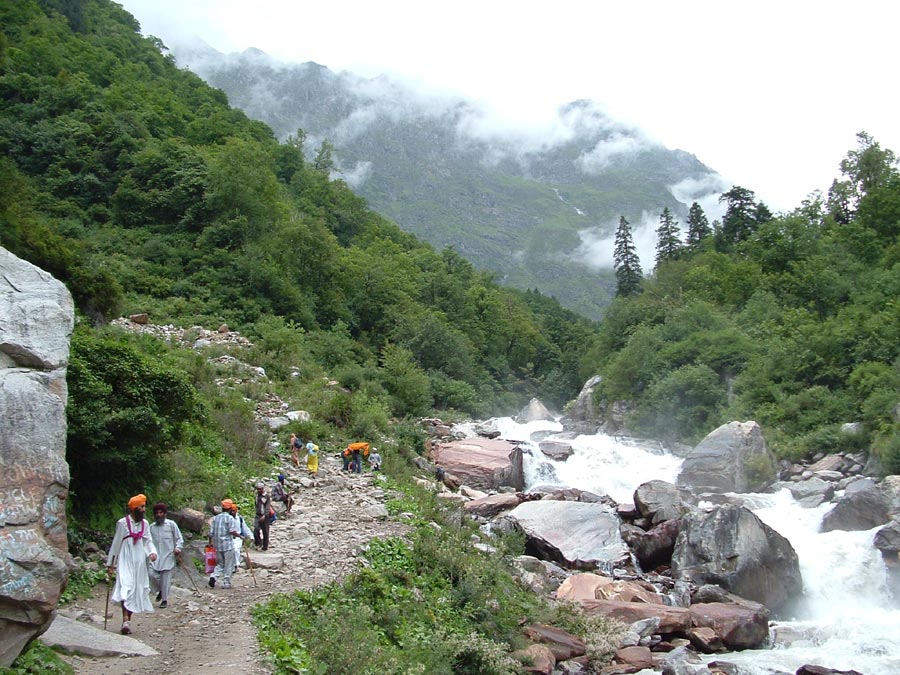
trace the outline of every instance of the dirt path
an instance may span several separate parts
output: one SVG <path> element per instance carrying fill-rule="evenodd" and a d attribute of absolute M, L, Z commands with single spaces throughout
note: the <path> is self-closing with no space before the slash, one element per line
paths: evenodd
<path fill-rule="evenodd" d="M 252 607 L 273 594 L 311 587 L 341 578 L 359 567 L 358 554 L 371 538 L 404 534 L 408 530 L 403 524 L 370 514 L 379 512 L 386 496 L 377 479 L 367 474 L 356 476 L 341 471 L 339 459 L 322 456 L 318 481 L 303 485 L 303 474 L 285 471 L 296 501 L 291 516 L 281 517 L 272 526 L 268 556 L 251 550 L 250 556 L 262 565 L 266 559 L 277 564 L 279 554 L 283 556 L 283 566 L 273 570 L 255 569 L 255 582 L 249 571 L 242 569 L 234 576 L 232 589 L 208 588 L 205 577 L 198 577 L 199 595 L 184 575 L 173 587 L 168 608 L 136 615 L 132 621 L 133 636 L 158 651 L 158 656 L 142 657 L 97 658 L 74 656 L 66 657 L 77 673 L 117 675 L 134 674 L 149 675 L 182 674 L 202 672 L 206 675 L 257 675 L 273 671 L 260 652 L 250 614 Z M 70 605 L 66 613 L 79 612 L 102 619 L 106 586 L 99 586 L 93 598 Z M 109 629 L 117 632 L 122 622 L 119 605 L 110 605 Z"/>

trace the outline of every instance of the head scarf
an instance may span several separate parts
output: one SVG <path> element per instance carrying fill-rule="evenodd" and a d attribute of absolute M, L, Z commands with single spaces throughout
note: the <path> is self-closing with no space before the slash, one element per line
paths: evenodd
<path fill-rule="evenodd" d="M 285 475 L 283 474 L 278 474 L 277 478 L 279 482 L 283 483 L 285 479 Z"/>
<path fill-rule="evenodd" d="M 221 505 L 224 510 L 230 510 L 236 508 L 235 504 L 234 503 L 231 499 L 224 499 L 226 500 L 222 500 Z"/>
<path fill-rule="evenodd" d="M 261 482 L 257 482 L 255 487 L 256 487 L 257 490 L 262 489 L 264 489 L 265 485 Z"/>
<path fill-rule="evenodd" d="M 168 509 L 166 504 L 161 502 L 155 504 L 153 508 L 153 512 L 154 514 L 159 511 L 163 511 L 161 512 L 167 513 Z"/>
<path fill-rule="evenodd" d="M 131 511 L 138 507 L 146 505 L 147 497 L 143 494 L 139 494 L 134 496 L 129 500 L 127 505 L 129 511 Z"/>
<path fill-rule="evenodd" d="M 311 442 L 313 441 L 308 441 L 306 445 L 307 450 L 313 450 L 314 446 L 315 445 Z"/>

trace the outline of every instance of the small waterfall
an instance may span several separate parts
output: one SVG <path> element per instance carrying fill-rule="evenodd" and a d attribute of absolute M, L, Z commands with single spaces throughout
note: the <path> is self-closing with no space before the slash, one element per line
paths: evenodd
<path fill-rule="evenodd" d="M 767 524 L 789 540 L 798 554 L 804 585 L 805 602 L 792 620 L 773 623 L 773 648 L 715 655 L 709 658 L 737 663 L 742 675 L 771 675 L 775 673 L 792 673 L 806 663 L 842 670 L 854 669 L 866 675 L 900 675 L 900 598 L 891 597 L 884 561 L 872 544 L 876 529 L 860 532 L 834 531 L 820 534 L 819 525 L 832 504 L 810 509 L 800 507 L 787 489 L 777 493 L 734 495 Z M 532 422 L 522 426 L 505 417 L 497 422 L 503 438 L 521 441 L 528 450 L 524 455 L 526 490 L 541 484 L 568 487 L 609 495 L 621 503 L 632 503 L 634 488 L 648 480 L 659 479 L 674 483 L 682 461 L 668 454 L 623 444 L 606 435 L 558 436 L 563 428 L 556 422 Z M 563 440 L 571 445 L 575 453 L 565 461 L 557 462 L 543 455 L 534 439 Z"/>

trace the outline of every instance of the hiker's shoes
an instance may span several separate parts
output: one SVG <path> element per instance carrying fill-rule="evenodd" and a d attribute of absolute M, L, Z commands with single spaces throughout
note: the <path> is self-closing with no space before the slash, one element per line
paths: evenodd
<path fill-rule="evenodd" d="M 161 600 L 159 607 L 162 608 L 166 608 L 167 606 L 167 601 L 163 600 L 162 602 Z"/>
<path fill-rule="evenodd" d="M 129 635 L 132 633 L 129 622 L 125 621 L 127 622 L 123 622 L 120 633 L 124 635 Z"/>
<path fill-rule="evenodd" d="M 233 587 L 231 583 L 223 583 L 222 588 L 226 589 L 230 589 L 233 588 Z"/>
<path fill-rule="evenodd" d="M 216 584 L 216 580 L 215 577 L 210 577 L 208 584 L 210 588 L 214 588 Z"/>
<path fill-rule="evenodd" d="M 160 601 L 162 596 L 161 597 L 161 592 L 158 592 L 156 595 L 156 601 Z"/>

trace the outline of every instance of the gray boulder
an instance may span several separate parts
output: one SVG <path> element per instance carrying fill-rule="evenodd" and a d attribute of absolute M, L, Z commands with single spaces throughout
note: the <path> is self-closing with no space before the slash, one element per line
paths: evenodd
<path fill-rule="evenodd" d="M 586 433 L 593 433 L 600 425 L 602 421 L 600 412 L 594 401 L 594 392 L 603 379 L 598 375 L 590 378 L 583 386 L 577 398 L 561 421 L 564 428 Z"/>
<path fill-rule="evenodd" d="M 64 584 L 70 559 L 67 549 L 66 501 L 68 496 L 69 474 L 65 458 L 66 432 L 65 406 L 67 401 L 66 369 L 68 364 L 69 342 L 74 324 L 74 307 L 66 287 L 45 272 L 0 248 L 0 420 L 5 421 L 0 439 L 0 613 L 0 666 L 9 666 L 28 642 L 48 628 Z"/>
<path fill-rule="evenodd" d="M 766 445 L 759 425 L 754 421 L 742 422 L 734 421 L 721 426 L 712 432 L 691 451 L 685 459 L 676 484 L 704 492 L 749 492 L 762 487 L 775 479 L 776 459 Z"/>
<path fill-rule="evenodd" d="M 638 486 L 633 495 L 634 504 L 641 516 L 649 519 L 652 525 L 656 525 L 665 521 L 679 518 L 690 510 L 692 504 L 697 502 L 688 491 L 662 480 L 651 480 Z"/>
<path fill-rule="evenodd" d="M 805 508 L 813 508 L 830 499 L 834 496 L 835 489 L 833 483 L 828 482 L 817 477 L 812 478 L 789 484 L 788 488 L 795 500 L 801 503 Z"/>
<path fill-rule="evenodd" d="M 536 421 L 553 421 L 555 418 L 544 405 L 541 401 L 536 398 L 532 398 L 527 406 L 521 410 L 517 417 L 518 423 L 524 423 Z"/>
<path fill-rule="evenodd" d="M 696 584 L 716 584 L 739 596 L 762 604 L 774 612 L 787 608 L 802 595 L 802 582 L 798 557 L 790 542 L 761 521 L 758 517 L 745 507 L 733 505 L 723 505 L 709 512 L 692 512 L 682 518 L 681 527 L 672 557 L 672 578 L 690 581 Z"/>
<path fill-rule="evenodd" d="M 527 536 L 526 553 L 574 569 L 593 569 L 611 566 L 627 559 L 627 548 L 619 533 L 619 519 L 609 506 L 598 503 L 546 500 L 523 502 L 507 514 Z"/>
<path fill-rule="evenodd" d="M 838 501 L 835 506 L 822 520 L 821 531 L 826 532 L 836 530 L 856 531 L 861 530 L 867 530 L 886 523 L 890 520 L 890 502 L 874 483 L 869 482 L 864 483 L 858 482 L 849 487 L 846 492 Z"/>
<path fill-rule="evenodd" d="M 565 461 L 575 452 L 570 443 L 559 441 L 540 441 L 538 445 L 541 452 L 548 457 L 557 461 Z"/>

